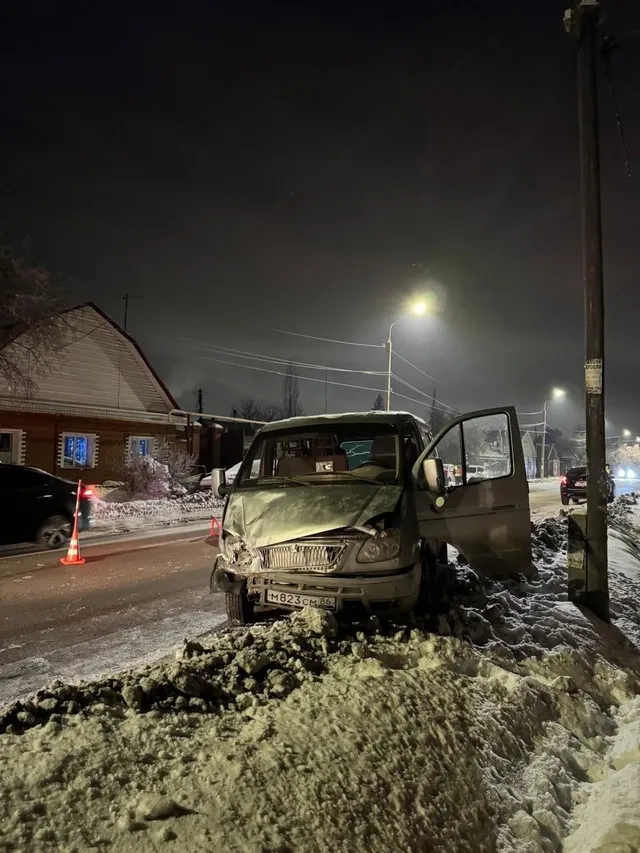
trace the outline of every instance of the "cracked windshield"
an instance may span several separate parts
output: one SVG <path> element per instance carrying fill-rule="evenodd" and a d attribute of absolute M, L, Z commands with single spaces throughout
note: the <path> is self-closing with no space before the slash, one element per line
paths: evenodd
<path fill-rule="evenodd" d="M 238 486 L 264 485 L 272 481 L 290 480 L 316 482 L 335 482 L 339 480 L 368 480 L 382 484 L 394 484 L 398 481 L 399 435 L 392 427 L 384 424 L 364 425 L 343 424 L 322 429 L 314 428 L 273 434 L 267 432 L 250 453 L 239 477 Z M 408 439 L 403 448 L 403 458 L 417 459 L 417 449 Z"/>

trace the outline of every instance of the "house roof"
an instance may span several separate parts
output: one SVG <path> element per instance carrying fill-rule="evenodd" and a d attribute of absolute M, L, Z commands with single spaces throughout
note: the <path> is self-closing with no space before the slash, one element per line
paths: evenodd
<path fill-rule="evenodd" d="M 88 382 L 91 378 L 91 369 L 97 370 L 96 363 L 92 362 L 91 368 L 86 368 L 86 362 L 81 362 L 80 372 L 68 373 L 61 369 L 53 374 L 53 387 L 51 380 L 46 384 L 46 395 L 27 400 L 20 395 L 10 394 L 0 382 L 1 408 L 15 408 L 18 404 L 36 408 L 65 406 L 122 411 L 130 410 L 150 416 L 159 415 L 164 418 L 172 410 L 179 410 L 178 404 L 165 384 L 153 367 L 137 341 L 93 301 L 88 301 L 61 310 L 62 315 L 78 315 L 81 334 L 77 336 L 71 335 L 71 340 L 61 348 L 60 358 L 69 358 L 68 353 L 77 346 L 81 347 L 85 345 L 84 339 L 96 332 L 96 338 L 100 338 L 99 349 L 104 347 L 104 334 L 121 343 L 129 361 L 144 384 L 129 392 L 128 399 L 120 400 L 120 381 L 117 386 L 117 403 L 94 393 L 78 399 L 84 387 L 79 382 Z M 111 381 L 113 382 L 114 362 L 102 348 L 99 358 L 105 359 L 104 364 L 111 367 Z M 5 341 L 0 343 L 0 349 L 11 345 L 19 335 L 5 335 Z M 134 398 L 144 388 L 145 402 Z M 114 367 L 117 375 L 121 373 L 121 363 Z M 70 389 L 71 395 L 65 397 Z"/>
<path fill-rule="evenodd" d="M 140 358 L 171 404 L 173 408 L 179 409 L 178 404 L 165 384 L 153 367 L 142 349 L 135 339 L 93 301 L 89 301 L 64 309 L 62 313 L 69 313 L 84 308 L 91 308 L 131 344 Z"/>

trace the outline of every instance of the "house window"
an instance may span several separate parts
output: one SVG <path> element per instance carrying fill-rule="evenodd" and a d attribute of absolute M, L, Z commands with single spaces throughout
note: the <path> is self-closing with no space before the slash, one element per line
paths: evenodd
<path fill-rule="evenodd" d="M 88 434 L 74 434 L 64 433 L 62 437 L 62 453 L 61 468 L 91 468 L 95 467 L 96 461 L 96 436 Z"/>
<path fill-rule="evenodd" d="M 24 464 L 24 450 L 23 431 L 14 429 L 6 429 L 0 428 L 0 463 Z"/>
<path fill-rule="evenodd" d="M 147 436 L 129 436 L 129 457 L 132 458 L 135 456 L 151 456 L 153 452 L 154 442 L 153 437 Z"/>

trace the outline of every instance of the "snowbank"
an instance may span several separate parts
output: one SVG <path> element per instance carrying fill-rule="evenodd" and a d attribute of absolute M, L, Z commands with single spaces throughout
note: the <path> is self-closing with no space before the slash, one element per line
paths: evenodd
<path fill-rule="evenodd" d="M 565 849 L 570 853 L 637 850 L 640 840 L 640 655 L 624 635 L 640 629 L 639 594 L 640 564 L 632 547 L 638 510 L 632 501 L 615 504 L 611 579 L 617 627 L 604 625 L 566 602 L 563 547 L 566 519 L 548 520 L 534 528 L 539 577 L 525 583 L 487 584 L 459 565 L 451 584 L 461 598 L 440 617 L 441 636 L 430 634 L 419 620 L 384 628 L 375 620 L 356 626 L 339 626 L 330 614 L 308 610 L 291 618 L 186 644 L 175 660 L 83 686 L 58 685 L 0 713 L 0 786 L 0 840 L 14 850 L 192 851 L 342 853 L 409 851 L 537 853 Z"/>
<path fill-rule="evenodd" d="M 95 532 L 124 532 L 150 526 L 171 524 L 221 517 L 224 503 L 207 491 L 201 491 L 177 497 L 119 502 L 94 499 Z"/>

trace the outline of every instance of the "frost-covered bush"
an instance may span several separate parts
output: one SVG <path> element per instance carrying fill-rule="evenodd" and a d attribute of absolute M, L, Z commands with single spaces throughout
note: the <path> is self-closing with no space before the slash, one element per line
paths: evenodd
<path fill-rule="evenodd" d="M 160 438 L 155 444 L 153 456 L 147 455 L 133 454 L 130 458 L 120 462 L 112 460 L 111 469 L 120 482 L 123 493 L 129 499 L 155 499 L 169 497 L 178 497 L 186 494 L 185 483 L 193 472 L 196 462 L 195 457 L 187 453 L 179 444 Z"/>

